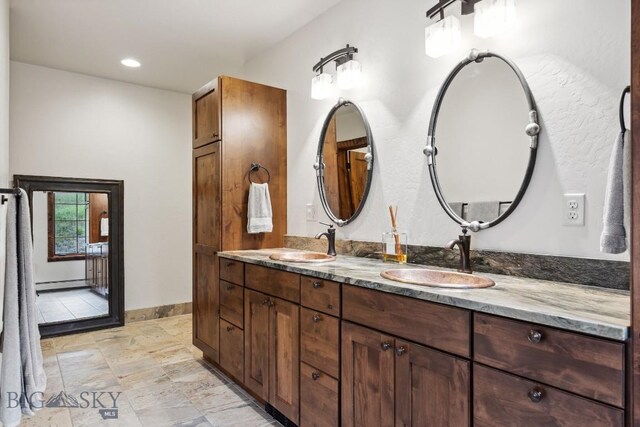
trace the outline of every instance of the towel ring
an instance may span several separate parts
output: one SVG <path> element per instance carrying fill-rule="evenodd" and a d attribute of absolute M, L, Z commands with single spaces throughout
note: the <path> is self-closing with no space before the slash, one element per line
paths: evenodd
<path fill-rule="evenodd" d="M 619 112 L 619 118 L 620 122 L 621 132 L 626 132 L 626 127 L 624 115 L 624 102 L 627 94 L 630 93 L 630 86 L 627 86 L 623 91 L 620 99 Z"/>
<path fill-rule="evenodd" d="M 258 163 L 252 163 L 250 169 L 248 173 L 248 179 L 250 183 L 254 183 L 251 178 L 251 174 L 255 172 L 259 171 L 259 169 L 264 169 L 267 174 L 267 183 L 270 183 L 271 178 L 269 170 L 265 167 Z"/>

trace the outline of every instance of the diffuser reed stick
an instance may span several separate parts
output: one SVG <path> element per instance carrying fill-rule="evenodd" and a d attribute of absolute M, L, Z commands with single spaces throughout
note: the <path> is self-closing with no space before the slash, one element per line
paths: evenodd
<path fill-rule="evenodd" d="M 389 205 L 389 211 L 391 219 L 392 226 L 392 230 L 394 235 L 395 243 L 395 249 L 396 255 L 399 260 L 404 256 L 403 252 L 399 234 L 398 235 L 397 222 L 397 213 L 398 207 L 396 206 L 394 211 L 393 205 Z"/>

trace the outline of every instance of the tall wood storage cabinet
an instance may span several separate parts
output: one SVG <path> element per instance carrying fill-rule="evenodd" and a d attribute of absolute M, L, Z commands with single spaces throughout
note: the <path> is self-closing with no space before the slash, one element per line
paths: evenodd
<path fill-rule="evenodd" d="M 230 77 L 222 76 L 205 85 L 192 95 L 193 117 L 193 343 L 211 360 L 218 363 L 220 359 L 220 303 L 218 251 L 283 247 L 286 230 L 286 154 L 286 91 Z M 270 173 L 269 187 L 273 213 L 273 229 L 271 233 L 247 234 L 247 206 L 249 186 L 249 173 L 252 163 L 258 163 L 264 167 L 250 175 L 255 182 L 266 182 Z"/>

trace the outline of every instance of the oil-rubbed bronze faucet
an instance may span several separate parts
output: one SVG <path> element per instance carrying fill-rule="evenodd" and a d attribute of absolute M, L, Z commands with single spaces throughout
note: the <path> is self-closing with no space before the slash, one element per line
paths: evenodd
<path fill-rule="evenodd" d="M 334 229 L 332 224 L 327 224 L 322 222 L 320 223 L 329 227 L 326 233 L 320 233 L 315 236 L 316 239 L 320 239 L 322 236 L 326 236 L 328 241 L 328 249 L 327 254 L 331 256 L 336 256 L 335 243 L 335 234 L 336 230 Z"/>
<path fill-rule="evenodd" d="M 460 254 L 460 264 L 458 270 L 459 272 L 471 274 L 472 273 L 470 255 L 470 246 L 471 236 L 467 234 L 467 229 L 463 227 L 462 232 L 463 234 L 459 235 L 458 240 L 453 240 L 447 244 L 447 248 L 452 249 L 457 246 L 459 250 Z"/>

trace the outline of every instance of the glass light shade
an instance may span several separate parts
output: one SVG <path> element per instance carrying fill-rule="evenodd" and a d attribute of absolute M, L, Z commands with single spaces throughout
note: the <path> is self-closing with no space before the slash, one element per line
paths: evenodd
<path fill-rule="evenodd" d="M 322 73 L 317 75 L 312 79 L 311 96 L 314 99 L 321 100 L 327 98 L 331 94 L 332 84 L 333 79 L 331 75 L 326 73 Z"/>
<path fill-rule="evenodd" d="M 454 16 L 449 16 L 425 28 L 425 52 L 429 57 L 437 58 L 451 51 L 458 46 L 461 40 L 460 23 L 458 19 Z"/>
<path fill-rule="evenodd" d="M 516 11 L 515 0 L 483 0 L 474 5 L 474 32 L 476 36 L 483 38 L 487 38 L 506 31 L 512 27 L 516 20 Z"/>
<path fill-rule="evenodd" d="M 362 74 L 361 65 L 358 61 L 352 59 L 337 67 L 337 87 L 343 90 L 347 90 L 352 88 L 356 86 L 360 83 Z"/>

